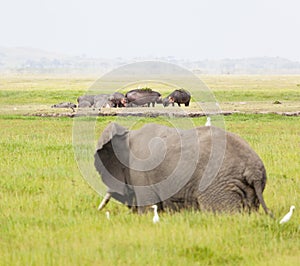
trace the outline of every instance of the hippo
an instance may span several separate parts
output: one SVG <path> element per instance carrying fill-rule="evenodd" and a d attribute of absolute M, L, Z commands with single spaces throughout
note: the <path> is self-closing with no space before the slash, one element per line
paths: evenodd
<path fill-rule="evenodd" d="M 111 103 L 112 107 L 126 107 L 127 101 L 124 95 L 124 94 L 117 92 L 116 92 L 111 95 L 110 95 L 109 99 Z"/>
<path fill-rule="evenodd" d="M 94 106 L 95 108 L 99 108 L 108 107 L 108 108 L 113 106 L 113 104 L 110 99 L 111 95 L 107 94 L 98 94 L 100 95 L 95 95 L 94 98 Z"/>
<path fill-rule="evenodd" d="M 183 89 L 178 89 L 174 91 L 169 95 L 165 98 L 163 100 L 163 106 L 165 107 L 167 107 L 171 102 L 173 107 L 176 102 L 179 105 L 177 106 L 181 106 L 181 104 L 185 104 L 185 106 L 189 106 L 190 101 L 191 97 L 190 93 Z"/>
<path fill-rule="evenodd" d="M 151 103 L 152 103 L 153 108 L 155 105 L 155 103 L 162 103 L 162 98 L 160 93 L 152 90 L 153 89 L 147 88 L 143 88 L 145 89 L 135 89 L 128 92 L 127 92 L 125 96 L 127 100 L 127 103 L 132 103 L 136 105 L 141 106 L 147 104 L 149 108 Z"/>
<path fill-rule="evenodd" d="M 76 104 L 69 102 L 63 102 L 61 103 L 55 104 L 50 107 L 53 108 L 71 108 L 74 112 L 74 108 L 78 107 L 77 106 Z"/>
<path fill-rule="evenodd" d="M 92 107 L 92 105 L 90 101 L 85 100 L 81 100 L 80 102 L 79 100 L 78 107 L 79 108 L 88 108 Z"/>
<path fill-rule="evenodd" d="M 92 107 L 94 104 L 94 99 L 95 95 L 82 95 L 77 98 L 78 106 L 79 107 Z"/>
<path fill-rule="evenodd" d="M 85 95 L 79 96 L 77 100 L 78 102 L 78 107 L 81 108 L 88 108 L 93 107 L 95 108 L 110 107 L 114 104 L 109 100 L 110 94 L 100 94 L 98 95 Z"/>
<path fill-rule="evenodd" d="M 128 103 L 127 102 L 126 107 L 134 108 L 139 107 L 148 107 L 148 104 L 140 105 L 138 105 L 132 102 Z"/>

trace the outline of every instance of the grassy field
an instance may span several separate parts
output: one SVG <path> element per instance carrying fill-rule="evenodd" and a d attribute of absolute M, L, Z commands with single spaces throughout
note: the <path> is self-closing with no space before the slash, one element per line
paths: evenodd
<path fill-rule="evenodd" d="M 220 76 L 198 76 L 211 90 L 214 94 L 216 99 L 220 104 L 222 110 L 241 111 L 251 112 L 254 111 L 299 111 L 300 101 L 300 76 L 239 76 L 224 75 Z M 0 76 L 0 113 L 11 114 L 33 113 L 37 110 L 43 112 L 49 112 L 50 106 L 60 102 L 76 102 L 77 97 L 86 93 L 93 85 L 97 81 L 98 77 L 79 77 L 57 76 L 34 76 L 22 75 L 20 76 Z M 165 96 L 172 92 L 173 88 L 169 87 L 165 87 L 160 84 L 148 84 L 146 85 L 159 90 Z M 272 104 L 276 101 L 280 101 L 283 104 Z M 197 95 L 197 100 L 201 101 L 201 95 Z M 123 89 L 124 92 L 128 91 L 131 87 L 126 88 L 128 89 Z M 103 93 L 110 92 L 104 89 Z"/>
<path fill-rule="evenodd" d="M 204 213 L 188 211 L 174 214 L 162 213 L 160 224 L 152 224 L 152 212 L 141 216 L 132 213 L 125 207 L 115 202 L 110 202 L 106 209 L 110 211 L 111 219 L 107 221 L 104 212 L 97 212 L 97 207 L 101 199 L 82 177 L 75 160 L 72 143 L 72 134 L 73 120 L 69 118 L 46 118 L 22 115 L 10 110 L 16 105 L 13 95 L 19 95 L 18 106 L 34 103 L 38 106 L 51 104 L 67 99 L 72 101 L 75 92 L 79 94 L 93 82 L 92 78 L 69 79 L 64 77 L 46 79 L 42 77 L 0 78 L 0 102 L 7 106 L 0 111 L 0 249 L 0 265 L 298 265 L 300 258 L 300 217 L 298 204 L 300 191 L 300 118 L 275 115 L 236 114 L 224 117 L 226 129 L 245 138 L 264 161 L 268 175 L 268 180 L 264 195 L 267 204 L 276 217 L 274 220 L 266 216 L 261 209 L 258 213 L 233 215 Z M 291 94 L 291 99 L 284 101 L 299 102 L 300 94 L 299 77 L 262 77 L 258 76 L 242 77 L 216 77 L 208 76 L 203 79 L 223 102 L 255 101 L 263 103 L 284 98 L 278 98 L 282 91 L 287 95 Z M 166 123 L 165 118 L 129 118 L 120 118 L 125 123 L 132 123 L 131 119 L 139 119 L 139 125 L 150 122 L 159 123 Z M 282 226 L 278 224 L 279 219 L 287 212 L 292 204 L 297 206 L 290 222 Z M 103 117 L 98 120 L 99 136 L 102 128 L 116 118 L 110 117 Z M 192 118 L 194 125 L 203 125 L 206 118 Z M 237 95 L 230 101 L 230 94 Z M 260 87 L 255 89 L 256 83 Z"/>

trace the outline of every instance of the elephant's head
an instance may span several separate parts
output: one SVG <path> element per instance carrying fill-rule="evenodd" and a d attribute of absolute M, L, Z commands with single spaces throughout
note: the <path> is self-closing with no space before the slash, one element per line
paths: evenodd
<path fill-rule="evenodd" d="M 128 130 L 121 126 L 115 123 L 111 123 L 105 129 L 102 134 L 100 139 L 99 139 L 95 155 L 94 154 L 95 162 L 95 166 L 97 170 L 101 175 L 103 181 L 109 189 L 108 190 L 109 195 L 115 198 L 125 204 L 130 204 L 128 196 L 131 194 L 127 185 L 126 177 L 128 176 L 128 166 L 129 162 L 128 145 Z"/>

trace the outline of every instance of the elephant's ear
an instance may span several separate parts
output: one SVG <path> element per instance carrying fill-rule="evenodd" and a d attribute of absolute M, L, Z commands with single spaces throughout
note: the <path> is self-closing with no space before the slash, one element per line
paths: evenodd
<path fill-rule="evenodd" d="M 94 155 L 94 164 L 96 169 L 101 176 L 103 182 L 108 188 L 108 192 L 115 195 L 113 197 L 122 202 L 129 201 L 126 197 L 127 193 L 127 187 L 124 172 L 124 168 L 129 165 L 128 158 L 128 153 L 127 142 L 126 142 L 128 130 L 121 126 L 115 123 L 110 123 L 104 130 L 98 142 L 97 149 Z M 115 142 L 113 146 L 111 142 Z"/>
<path fill-rule="evenodd" d="M 122 136 L 128 133 L 128 130 L 125 128 L 116 123 L 110 123 L 104 130 L 98 142 L 96 150 L 101 150 L 105 144 L 109 143 L 115 136 Z"/>

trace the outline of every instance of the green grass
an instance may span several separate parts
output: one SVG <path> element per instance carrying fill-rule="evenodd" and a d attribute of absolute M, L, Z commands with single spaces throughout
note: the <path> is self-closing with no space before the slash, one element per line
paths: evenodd
<path fill-rule="evenodd" d="M 4 90 L 0 92 L 0 105 L 18 105 L 23 104 L 21 105 L 28 104 L 49 104 L 49 105 L 61 102 L 70 102 L 77 103 L 77 97 L 84 94 L 85 92 L 84 90 L 74 91 L 69 90 L 57 91 L 46 91 L 42 90 L 24 91 L 18 91 Z"/>
<path fill-rule="evenodd" d="M 107 207 L 111 215 L 111 220 L 106 220 L 104 212 L 97 212 L 97 207 L 101 199 L 93 189 L 85 182 L 75 160 L 72 142 L 72 132 L 73 122 L 71 118 L 51 118 L 20 115 L 31 113 L 48 111 L 50 105 L 64 101 L 74 101 L 93 84 L 98 77 L 36 76 L 0 76 L 0 83 L 0 261 L 0 265 L 298 265 L 300 258 L 300 217 L 298 204 L 300 191 L 300 134 L 300 118 L 275 115 L 237 114 L 224 117 L 226 129 L 243 137 L 261 157 L 267 169 L 268 179 L 264 195 L 267 204 L 277 218 L 273 221 L 260 210 L 259 213 L 227 215 L 186 211 L 174 214 L 160 213 L 161 220 L 159 224 L 152 224 L 152 213 L 141 215 L 132 214 L 127 208 L 115 202 L 110 202 Z M 212 89 L 223 110 L 254 110 L 283 111 L 299 110 L 300 102 L 300 76 L 233 76 L 203 76 L 199 77 Z M 165 117 L 152 118 L 138 117 L 119 118 L 113 117 L 99 117 L 96 126 L 96 139 L 108 123 L 114 120 L 125 125 L 133 125 L 134 129 L 150 122 L 170 125 L 180 124 L 184 127 L 205 124 L 205 117 L 188 120 L 181 118 L 170 119 Z M 287 212 L 292 204 L 297 205 L 290 223 L 280 226 L 277 221 Z M 141 84 L 160 91 L 164 96 L 171 92 L 168 86 L 148 84 Z M 275 100 L 284 102 L 280 105 L 272 105 Z M 128 86 L 124 91 L 135 88 Z M 241 106 L 238 102 L 248 102 Z"/>
<path fill-rule="evenodd" d="M 43 77 L 37 76 L 25 76 L 16 77 L 0 77 L 0 106 L 4 105 L 41 104 L 51 105 L 59 102 L 66 101 L 76 102 L 77 97 L 85 93 L 94 86 L 97 87 L 97 84 L 104 86 L 103 83 L 96 83 L 99 77 L 91 77 L 87 78 L 83 77 L 76 78 L 72 77 L 48 76 Z M 292 102 L 300 103 L 300 76 L 233 76 L 198 76 L 211 90 L 214 94 L 218 102 L 223 103 L 231 102 L 264 101 L 273 102 L 277 100 L 285 103 Z M 129 85 L 125 88 L 115 88 L 114 90 L 119 90 L 124 93 L 140 85 L 148 87 L 152 89 L 160 91 L 164 97 L 175 89 L 163 83 L 148 83 Z M 198 100 L 203 100 L 203 93 L 192 91 L 192 95 Z M 104 88 L 100 93 L 111 93 L 113 90 Z M 193 88 L 185 88 L 190 90 Z"/>
<path fill-rule="evenodd" d="M 268 175 L 268 181 L 264 194 L 265 200 L 276 216 L 275 221 L 265 215 L 262 210 L 256 214 L 237 214 L 233 215 L 204 213 L 188 211 L 174 214 L 162 213 L 160 224 L 152 225 L 152 213 L 141 215 L 132 214 L 126 207 L 111 201 L 107 207 L 111 214 L 111 220 L 106 220 L 104 212 L 97 212 L 96 208 L 100 201 L 99 196 L 83 179 L 75 161 L 72 144 L 72 132 L 73 120 L 68 118 L 42 118 L 13 115 L 0 115 L 0 259 L 0 265 L 297 265 L 300 258 L 300 222 L 299 208 L 300 180 L 299 149 L 300 137 L 299 132 L 300 118 L 274 115 L 247 115 L 225 116 L 225 129 L 238 134 L 247 140 L 264 161 Z M 119 122 L 130 124 L 137 119 L 136 128 L 147 122 L 168 124 L 170 122 L 162 117 L 156 118 L 132 118 L 118 118 Z M 284 215 L 292 204 L 296 204 L 296 210 L 290 222 L 282 227 L 278 223 L 278 219 Z M 106 124 L 114 118 L 102 117 L 97 120 L 98 135 Z M 191 121 L 196 125 L 203 125 L 206 118 L 195 118 Z"/>
<path fill-rule="evenodd" d="M 275 100 L 284 101 L 300 101 L 300 94 L 299 89 L 281 90 L 272 91 L 266 90 L 257 90 L 253 89 L 250 91 L 218 91 L 214 92 L 215 95 L 217 99 L 221 102 L 243 101 L 269 101 L 274 102 Z"/>
<path fill-rule="evenodd" d="M 256 75 L 234 76 L 230 75 L 214 76 L 210 75 L 206 76 L 199 76 L 208 86 L 213 92 L 220 103 L 233 102 L 260 102 L 261 105 L 267 102 L 271 103 L 277 100 L 284 103 L 295 102 L 299 105 L 300 99 L 300 88 L 299 90 L 300 77 L 296 75 L 276 76 L 260 76 Z M 268 106 L 268 108 L 276 108 L 276 106 Z"/>

